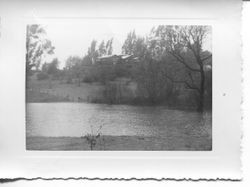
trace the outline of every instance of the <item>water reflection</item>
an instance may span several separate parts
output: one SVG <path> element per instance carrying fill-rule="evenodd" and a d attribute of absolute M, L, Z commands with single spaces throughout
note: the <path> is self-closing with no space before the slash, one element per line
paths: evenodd
<path fill-rule="evenodd" d="M 170 110 L 165 107 L 144 107 L 138 106 L 116 105 L 97 104 L 77 103 L 27 103 L 26 128 L 27 136 L 76 136 L 76 137 L 84 135 L 91 132 L 91 125 L 95 132 L 102 125 L 102 135 L 128 135 L 161 136 L 167 136 L 173 126 L 197 123 L 201 120 L 201 115 L 195 112 L 190 112 L 174 110 Z"/>

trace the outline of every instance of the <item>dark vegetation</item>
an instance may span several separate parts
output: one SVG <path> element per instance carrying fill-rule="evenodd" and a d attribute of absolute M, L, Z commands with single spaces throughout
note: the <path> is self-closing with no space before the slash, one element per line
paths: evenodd
<path fill-rule="evenodd" d="M 48 93 L 43 93 L 35 91 L 32 91 L 28 90 L 26 94 L 30 96 L 28 97 L 27 98 L 27 102 L 33 102 L 37 103 L 44 102 L 68 102 L 71 100 L 67 97 L 64 97 L 60 96 L 52 95 Z"/>
<path fill-rule="evenodd" d="M 27 27 L 27 39 L 26 46 L 27 50 L 26 59 L 26 66 L 27 80 L 35 71 L 37 76 L 37 80 L 47 80 L 50 82 L 54 80 L 59 80 L 62 82 L 79 86 L 83 83 L 89 83 L 98 82 L 104 85 L 103 98 L 100 102 L 112 104 L 131 104 L 140 105 L 144 104 L 151 105 L 165 105 L 170 107 L 183 108 L 195 108 L 201 112 L 205 109 L 211 109 L 212 105 L 212 53 L 204 50 L 203 47 L 205 40 L 211 29 L 206 26 L 169 26 L 161 25 L 151 30 L 149 35 L 145 37 L 137 36 L 135 31 L 129 32 L 122 48 L 123 55 L 112 55 L 112 48 L 113 38 L 107 41 L 103 41 L 97 46 L 97 41 L 93 40 L 87 52 L 83 57 L 71 56 L 67 59 L 63 69 L 58 68 L 60 62 L 56 58 L 51 62 L 41 64 L 42 56 L 46 54 L 53 54 L 54 48 L 49 40 L 43 38 L 44 42 L 41 42 L 41 35 L 46 35 L 45 30 L 39 25 L 31 25 Z M 128 97 L 125 93 L 129 90 L 133 95 Z M 92 102 L 99 102 L 97 100 Z"/>

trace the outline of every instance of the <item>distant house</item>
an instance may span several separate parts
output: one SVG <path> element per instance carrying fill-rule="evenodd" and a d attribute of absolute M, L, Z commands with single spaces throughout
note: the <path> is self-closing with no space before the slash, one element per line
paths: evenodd
<path fill-rule="evenodd" d="M 96 60 L 96 63 L 102 65 L 113 65 L 120 64 L 127 65 L 129 65 L 127 66 L 132 65 L 139 61 L 138 57 L 134 57 L 133 55 L 108 55 L 100 57 L 99 56 Z"/>

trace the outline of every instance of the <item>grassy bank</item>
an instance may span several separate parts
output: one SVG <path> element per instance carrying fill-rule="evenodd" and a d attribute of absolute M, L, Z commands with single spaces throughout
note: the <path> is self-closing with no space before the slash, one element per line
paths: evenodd
<path fill-rule="evenodd" d="M 54 102 L 70 102 L 70 101 L 69 97 L 65 96 L 62 96 L 54 94 L 54 95 L 47 92 L 42 91 L 44 92 L 33 90 L 27 90 L 26 93 L 26 102 L 31 103 L 41 103 L 45 102 L 43 103 Z"/>
<path fill-rule="evenodd" d="M 118 94 L 114 96 L 110 95 L 107 95 L 107 89 L 105 92 L 105 85 L 97 82 L 89 83 L 81 83 L 80 86 L 75 84 L 69 84 L 56 80 L 51 81 L 47 80 L 43 80 L 39 81 L 34 78 L 31 80 L 29 80 L 29 84 L 26 93 L 26 100 L 28 103 L 47 102 L 81 102 L 92 103 L 115 104 L 142 105 L 148 106 L 155 105 L 162 105 L 167 106 L 171 109 L 192 110 L 196 110 L 196 106 L 191 103 L 190 105 L 183 104 L 173 105 L 163 102 L 159 103 L 152 103 L 145 99 L 136 96 L 135 86 L 133 82 L 129 83 L 123 80 L 125 86 L 119 91 L 122 96 Z"/>
<path fill-rule="evenodd" d="M 101 97 L 101 94 L 103 89 L 103 85 L 95 83 L 91 84 L 87 83 L 83 83 L 79 86 L 78 86 L 74 84 L 69 84 L 55 80 L 50 82 L 51 81 L 47 80 L 38 81 L 34 79 L 29 81 L 29 83 L 28 87 L 26 91 L 26 96 L 27 102 L 63 102 L 67 101 L 74 102 L 90 102 L 90 101 Z M 42 97 L 42 99 L 39 98 Z"/>
<path fill-rule="evenodd" d="M 164 150 L 174 150 L 183 151 L 187 150 L 194 151 L 208 151 L 212 149 L 212 142 L 211 137 L 207 136 L 208 137 L 196 137 L 192 136 L 184 138 L 178 137 L 172 138 L 154 137 L 132 136 L 101 136 L 98 140 L 94 150 L 111 150 L 115 151 L 124 150 L 138 150 L 136 151 L 145 150 L 151 151 Z M 90 147 L 88 143 L 85 139 L 78 137 L 26 137 L 26 149 L 29 150 L 66 150 L 70 151 L 77 150 L 90 150 Z"/>

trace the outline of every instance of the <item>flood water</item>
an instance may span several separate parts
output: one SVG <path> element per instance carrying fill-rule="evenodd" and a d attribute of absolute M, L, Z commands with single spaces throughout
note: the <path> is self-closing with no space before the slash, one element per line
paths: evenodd
<path fill-rule="evenodd" d="M 190 124 L 199 123 L 202 118 L 201 114 L 195 112 L 191 112 L 175 110 L 170 110 L 165 107 L 152 107 L 148 106 L 144 107 L 140 106 L 116 105 L 97 104 L 77 103 L 27 103 L 26 124 L 26 135 L 29 136 L 53 136 L 52 137 L 67 136 L 77 137 L 85 135 L 89 133 L 95 133 L 99 130 L 102 135 L 111 135 L 115 136 L 124 135 L 155 136 L 168 136 L 168 134 L 172 132 L 173 127 L 179 126 L 181 127 Z"/>

